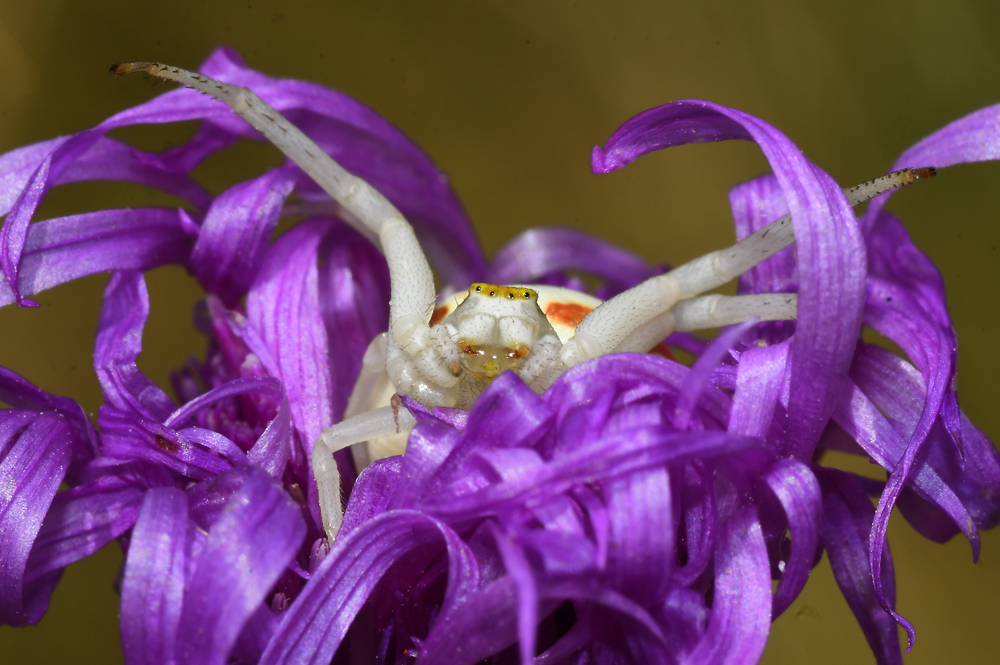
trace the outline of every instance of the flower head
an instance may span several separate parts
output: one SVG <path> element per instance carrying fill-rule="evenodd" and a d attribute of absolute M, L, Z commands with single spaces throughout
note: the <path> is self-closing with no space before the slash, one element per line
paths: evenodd
<path fill-rule="evenodd" d="M 612 354 L 575 366 L 539 396 L 512 373 L 501 374 L 468 412 L 402 400 L 417 422 L 404 455 L 378 460 L 358 472 L 346 451 L 336 458 L 349 500 L 336 540 L 326 540 L 309 459 L 320 432 L 342 418 L 368 342 L 387 326 L 388 271 L 371 242 L 336 218 L 342 212 L 292 163 L 285 164 L 212 198 L 190 175 L 204 158 L 254 131 L 222 104 L 189 90 L 177 89 L 74 136 L 29 146 L 0 157 L 0 203 L 7 215 L 0 237 L 0 303 L 30 305 L 31 294 L 84 275 L 109 270 L 93 361 L 105 398 L 95 429 L 74 401 L 50 395 L 8 371 L 0 375 L 0 461 L 0 620 L 17 626 L 39 620 L 62 568 L 118 538 L 128 553 L 121 583 L 123 647 L 127 663 L 327 662 L 350 649 L 383 663 L 596 660 L 611 662 L 754 662 L 761 655 L 772 619 L 791 606 L 823 551 L 879 662 L 901 662 L 896 622 L 914 631 L 895 611 L 895 583 L 885 530 L 893 505 L 931 541 L 964 533 L 978 556 L 978 532 L 1000 519 L 1000 455 L 958 408 L 955 386 L 957 344 L 940 275 L 878 198 L 859 221 L 838 185 L 770 124 L 709 102 L 674 102 L 628 120 L 592 158 L 595 173 L 621 168 L 648 152 L 686 143 L 736 139 L 756 141 L 774 172 L 733 189 L 730 202 L 740 239 L 790 212 L 796 242 L 739 277 L 743 294 L 797 293 L 796 321 L 731 325 L 709 344 L 679 332 L 666 341 L 696 357 L 691 366 L 648 354 Z M 246 68 L 234 53 L 221 48 L 201 67 L 204 74 L 251 88 L 351 171 L 373 183 L 412 222 L 443 283 L 459 288 L 478 278 L 502 284 L 536 282 L 585 288 L 580 271 L 597 278 L 596 294 L 609 298 L 658 272 L 625 251 L 570 229 L 536 229 L 510 241 L 490 263 L 484 259 L 457 199 L 434 164 L 400 132 L 356 101 L 313 84 L 271 79 Z M 207 293 L 196 322 L 210 340 L 207 356 L 174 374 L 175 401 L 136 367 L 149 306 L 142 271 L 170 262 L 187 267 Z M 179 196 L 186 207 L 107 210 L 31 223 L 48 188 L 96 178 L 139 182 Z M 907 151 L 895 167 L 935 166 L 995 158 L 1000 112 L 995 106 L 962 119 Z M 201 119 L 196 138 L 163 154 L 144 153 L 104 136 L 116 126 Z M 867 455 L 890 474 L 884 486 L 823 465 L 823 451 L 834 448 Z M 898 343 L 906 359 L 860 340 L 863 325 Z M 310 217 L 272 241 L 282 215 Z"/>

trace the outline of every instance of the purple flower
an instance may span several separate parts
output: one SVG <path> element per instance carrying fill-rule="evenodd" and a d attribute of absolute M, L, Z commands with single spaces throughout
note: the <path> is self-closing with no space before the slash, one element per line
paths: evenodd
<path fill-rule="evenodd" d="M 309 457 L 320 432 L 341 419 L 368 344 L 388 323 L 389 272 L 375 245 L 335 217 L 340 210 L 291 162 L 212 197 L 189 174 L 204 158 L 255 132 L 224 105 L 189 90 L 175 90 L 76 135 L 29 146 L 0 157 L 0 204 L 7 216 L 0 234 L 0 304 L 31 305 L 30 295 L 84 275 L 109 271 L 93 362 L 105 396 L 94 428 L 78 405 L 0 370 L 0 480 L 0 621 L 18 626 L 38 621 L 64 567 L 118 538 L 127 554 L 121 582 L 122 645 L 127 663 L 205 663 L 448 662 L 756 662 L 763 650 L 772 620 L 791 606 L 823 552 L 879 663 L 901 663 L 896 624 L 913 629 L 895 610 L 895 581 L 885 531 L 893 505 L 926 537 L 939 543 L 963 532 L 978 557 L 978 531 L 1000 520 L 1000 455 L 959 409 L 955 387 L 957 345 L 939 272 L 877 198 L 859 221 L 839 186 L 773 127 L 747 114 L 706 102 L 674 102 L 631 118 L 592 156 L 595 173 L 614 170 L 653 150 L 694 142 L 740 139 L 757 141 L 774 172 L 733 189 L 731 203 L 739 239 L 790 212 L 796 242 L 739 277 L 743 294 L 797 293 L 796 321 L 731 325 L 709 344 L 677 332 L 666 342 L 697 357 L 691 367 L 651 354 L 612 354 L 575 366 L 540 396 L 512 372 L 501 374 L 468 412 L 402 400 L 417 422 L 404 455 L 377 460 L 358 474 L 346 450 L 336 457 L 349 501 L 335 541 L 325 539 Z M 221 48 L 199 70 L 206 75 L 251 88 L 351 171 L 371 182 L 412 222 L 444 285 L 461 289 L 474 280 L 586 287 L 578 272 L 593 274 L 604 299 L 661 272 L 621 249 L 571 229 L 536 229 L 514 239 L 487 263 L 447 179 L 409 139 L 359 102 L 312 84 L 264 77 Z M 135 366 L 149 307 L 142 271 L 168 263 L 185 265 L 207 292 L 195 322 L 210 340 L 206 357 L 175 372 L 173 399 Z M 91 178 L 139 182 L 179 196 L 187 207 L 108 210 L 31 223 L 48 188 Z M 997 158 L 1000 106 L 961 119 L 907 151 L 894 168 L 948 165 Z M 117 126 L 199 119 L 202 128 L 188 144 L 157 154 L 141 152 L 104 136 Z M 822 465 L 827 448 L 867 455 L 889 473 L 884 485 Z M 860 341 L 861 326 L 870 326 L 899 345 L 907 359 Z M 272 241 L 279 216 L 308 215 L 308 219 Z"/>

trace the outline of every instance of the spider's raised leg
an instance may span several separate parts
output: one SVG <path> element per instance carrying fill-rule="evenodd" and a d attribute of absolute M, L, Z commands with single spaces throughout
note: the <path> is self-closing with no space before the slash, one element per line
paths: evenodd
<path fill-rule="evenodd" d="M 391 288 L 389 357 L 393 356 L 394 348 L 404 350 L 422 376 L 430 375 L 446 389 L 458 382 L 451 367 L 436 353 L 429 325 L 435 302 L 435 288 L 432 272 L 412 227 L 390 201 L 364 180 L 351 174 L 335 161 L 312 140 L 252 91 L 244 87 L 232 85 L 189 71 L 159 63 L 124 63 L 112 66 L 112 72 L 121 75 L 139 72 L 185 85 L 224 102 L 280 150 L 316 182 L 345 212 L 344 219 L 373 241 L 376 237 L 389 266 Z"/>
<path fill-rule="evenodd" d="M 395 206 L 370 184 L 348 172 L 307 136 L 251 90 L 160 63 L 126 63 L 112 66 L 112 72 L 119 75 L 140 72 L 185 85 L 222 101 L 278 148 L 318 184 L 342 209 L 344 219 L 381 248 L 389 267 L 391 291 L 389 334 L 381 353 L 395 385 L 412 376 L 430 378 L 445 389 L 458 383 L 457 370 L 447 359 L 458 351 L 440 354 L 441 342 L 428 326 L 435 306 L 435 287 L 431 269 L 411 226 Z M 325 431 L 321 437 L 324 446 L 314 446 L 313 463 L 319 485 L 324 526 L 331 538 L 342 519 L 338 471 L 330 453 L 352 444 L 383 436 L 403 427 L 412 428 L 412 416 L 404 409 L 386 408 L 355 416 Z M 440 388 L 428 387 L 421 396 L 430 398 L 441 392 Z M 364 381 L 378 381 L 373 368 Z M 415 386 L 418 392 L 427 382 Z"/>
<path fill-rule="evenodd" d="M 562 364 L 567 368 L 589 359 L 617 350 L 636 350 L 655 338 L 660 341 L 674 329 L 670 310 L 678 303 L 725 284 L 792 243 L 794 236 L 790 215 L 786 215 L 730 247 L 704 255 L 665 274 L 656 276 L 601 304 L 579 324 L 574 338 L 565 344 L 561 353 Z M 844 190 L 851 205 L 857 205 L 879 194 L 934 175 L 934 169 L 904 169 Z M 745 309 L 752 304 L 764 306 L 760 311 L 746 311 L 746 317 L 768 318 L 768 309 L 772 304 L 733 301 L 732 310 Z M 788 303 L 778 307 L 784 312 Z"/>

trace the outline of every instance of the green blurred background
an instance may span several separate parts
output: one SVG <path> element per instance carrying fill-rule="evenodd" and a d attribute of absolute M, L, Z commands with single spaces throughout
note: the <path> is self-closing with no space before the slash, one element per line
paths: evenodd
<path fill-rule="evenodd" d="M 644 158 L 623 171 L 600 177 L 589 174 L 590 147 L 604 142 L 623 121 L 642 110 L 674 99 L 701 98 L 740 108 L 772 122 L 845 186 L 882 173 L 902 150 L 940 126 L 1000 99 L 1000 4 L 990 1 L 804 2 L 433 2 L 271 2 L 259 0 L 153 3 L 3 0 L 0 4 L 0 151 L 88 127 L 165 89 L 141 78 L 117 79 L 106 72 L 112 61 L 156 59 L 193 69 L 220 42 L 238 48 L 250 65 L 272 75 L 314 80 L 344 91 L 372 106 L 413 137 L 450 175 L 489 253 L 529 226 L 564 224 L 586 229 L 658 262 L 678 263 L 732 241 L 727 189 L 766 170 L 758 150 L 748 142 L 684 147 Z M 1000 434 L 995 382 L 1000 373 L 1000 309 L 991 290 L 1000 285 L 999 164 L 959 166 L 895 196 L 891 206 L 944 273 L 961 344 L 959 393 L 966 413 L 995 441 Z M 942 546 L 923 541 L 896 515 L 889 528 L 899 587 L 898 609 L 917 626 L 918 642 L 907 663 L 992 661 L 1000 615 L 1000 533 L 985 533 L 981 562 L 973 567 L 967 542 L 956 540 Z M 42 293 L 38 310 L 0 309 L 0 362 L 51 391 L 75 397 L 93 412 L 101 401 L 90 358 L 104 275 Z M 44 621 L 29 629 L 0 628 L 0 661 L 7 663 L 120 663 L 114 581 L 122 557 L 117 543 L 67 571 Z M 872 657 L 823 560 L 796 604 L 774 624 L 764 663 L 870 662 Z M 204 342 L 190 327 L 190 307 L 201 295 L 192 280 L 180 269 L 160 269 L 148 275 L 153 312 L 146 330 L 141 367 L 162 385 L 186 356 L 202 354 Z M 63 187 L 46 200 L 41 218 L 110 206 L 177 204 L 138 186 L 90 184 Z M 203 165 L 196 174 L 215 192 L 281 160 L 269 147 L 246 142 Z M 190 136 L 193 126 L 128 130 L 114 135 L 149 149 L 161 149 Z M 867 461 L 852 468 L 873 474 Z"/>

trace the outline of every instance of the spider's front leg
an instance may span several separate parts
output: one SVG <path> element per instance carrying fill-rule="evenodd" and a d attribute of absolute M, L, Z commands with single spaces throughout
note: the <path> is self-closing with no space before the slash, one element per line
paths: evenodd
<path fill-rule="evenodd" d="M 125 63 L 112 66 L 112 72 L 119 75 L 140 72 L 185 85 L 222 101 L 263 135 L 316 182 L 345 211 L 343 218 L 371 240 L 376 240 L 386 258 L 390 274 L 390 328 L 386 345 L 386 366 L 397 389 L 412 395 L 426 404 L 447 404 L 449 390 L 458 383 L 462 369 L 457 361 L 458 349 L 442 327 L 433 329 L 429 326 L 435 303 L 435 290 L 432 272 L 412 227 L 390 201 L 368 183 L 348 172 L 299 129 L 248 88 L 228 84 L 190 71 L 158 63 Z M 331 453 L 355 442 L 371 439 L 403 426 L 402 420 L 413 418 L 403 407 L 388 420 L 384 409 L 362 414 L 328 430 L 320 440 L 326 445 L 313 447 L 313 461 L 318 483 L 324 488 L 324 522 L 331 537 L 338 527 L 342 514 L 339 496 L 339 477 Z"/>
<path fill-rule="evenodd" d="M 345 212 L 344 219 L 367 237 L 377 241 L 388 263 L 391 284 L 390 323 L 387 357 L 394 370 L 390 374 L 398 388 L 400 380 L 417 392 L 416 397 L 426 396 L 429 403 L 445 403 L 447 390 L 457 384 L 461 369 L 457 361 L 457 349 L 442 329 L 432 330 L 429 324 L 435 303 L 435 290 L 432 272 L 412 227 L 390 201 L 364 180 L 348 172 L 299 129 L 248 88 L 228 84 L 190 71 L 158 63 L 125 63 L 112 66 L 112 72 L 121 75 L 140 72 L 188 86 L 226 103 L 314 180 Z"/>
<path fill-rule="evenodd" d="M 563 365 L 567 368 L 607 353 L 627 351 L 647 351 L 673 331 L 717 327 L 743 321 L 753 317 L 763 320 L 794 319 L 797 302 L 795 294 L 759 294 L 751 296 L 696 296 L 729 282 L 792 243 L 794 236 L 790 215 L 786 215 L 745 238 L 729 248 L 712 252 L 662 275 L 656 276 L 603 303 L 584 318 L 577 328 L 575 336 L 564 345 L 560 356 Z M 850 204 L 855 206 L 877 195 L 935 175 L 934 168 L 900 170 L 844 190 Z"/>

